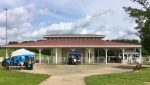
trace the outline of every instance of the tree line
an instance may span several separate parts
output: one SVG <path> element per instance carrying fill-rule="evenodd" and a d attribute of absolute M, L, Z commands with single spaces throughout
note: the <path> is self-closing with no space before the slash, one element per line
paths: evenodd
<path fill-rule="evenodd" d="M 108 40 L 106 41 L 118 42 L 129 43 L 136 44 L 140 44 L 140 41 L 135 39 L 114 39 L 112 40 Z"/>

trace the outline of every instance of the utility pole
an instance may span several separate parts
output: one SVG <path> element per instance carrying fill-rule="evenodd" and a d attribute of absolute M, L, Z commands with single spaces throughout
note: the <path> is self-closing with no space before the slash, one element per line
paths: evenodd
<path fill-rule="evenodd" d="M 7 39 L 8 38 L 7 33 L 7 8 L 4 8 L 4 9 L 6 13 L 6 25 L 5 23 L 6 27 L 6 45 L 8 44 Z M 5 58 L 8 58 L 8 50 L 6 46 L 6 55 Z"/>

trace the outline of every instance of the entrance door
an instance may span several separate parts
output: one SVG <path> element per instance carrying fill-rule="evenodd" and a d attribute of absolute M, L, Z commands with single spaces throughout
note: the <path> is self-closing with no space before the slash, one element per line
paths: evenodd
<path fill-rule="evenodd" d="M 75 64 L 73 65 L 81 64 L 81 56 L 79 55 L 70 55 L 68 58 L 68 64 L 70 65 Z"/>
<path fill-rule="evenodd" d="M 75 62 L 72 61 L 74 60 L 73 56 L 69 56 L 68 59 L 68 64 L 71 65 Z"/>

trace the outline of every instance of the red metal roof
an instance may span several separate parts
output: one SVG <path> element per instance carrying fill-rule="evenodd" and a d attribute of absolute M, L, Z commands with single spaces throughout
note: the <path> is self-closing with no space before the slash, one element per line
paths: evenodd
<path fill-rule="evenodd" d="M 45 35 L 42 37 L 102 37 L 102 38 L 106 36 L 102 35 L 98 35 L 94 34 L 52 34 L 50 35 Z"/>
<path fill-rule="evenodd" d="M 99 40 L 59 40 L 55 41 L 55 40 L 53 41 L 40 41 L 25 43 L 14 44 L 2 46 L 3 47 L 141 47 L 141 45 L 139 44 L 123 43 L 119 42 L 114 42 Z"/>

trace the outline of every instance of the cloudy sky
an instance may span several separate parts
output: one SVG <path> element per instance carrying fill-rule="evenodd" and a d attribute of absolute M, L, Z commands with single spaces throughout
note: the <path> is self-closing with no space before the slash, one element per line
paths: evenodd
<path fill-rule="evenodd" d="M 128 16 L 124 11 L 122 7 L 127 6 L 138 7 L 138 5 L 133 3 L 128 0 L 0 0 L 0 44 L 6 43 L 5 42 L 5 10 L 2 8 L 8 8 L 8 40 L 22 41 L 25 40 L 32 40 L 41 39 L 42 35 L 49 34 L 95 34 L 106 35 L 106 39 L 117 39 L 124 38 L 135 39 L 139 39 L 136 35 L 136 30 L 134 30 L 135 24 L 133 19 Z"/>

